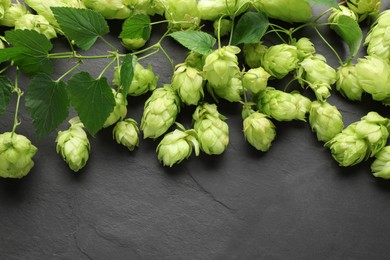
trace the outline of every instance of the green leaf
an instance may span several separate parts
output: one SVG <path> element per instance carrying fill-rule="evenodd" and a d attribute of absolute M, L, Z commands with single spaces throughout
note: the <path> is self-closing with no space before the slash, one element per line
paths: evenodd
<path fill-rule="evenodd" d="M 306 2 L 324 6 L 331 7 L 338 9 L 340 9 L 340 8 L 337 1 L 335 0 L 305 0 Z"/>
<path fill-rule="evenodd" d="M 0 115 L 2 115 L 5 111 L 11 99 L 13 85 L 10 80 L 6 77 L 4 76 L 0 76 Z"/>
<path fill-rule="evenodd" d="M 50 73 L 52 69 L 52 65 L 50 60 L 48 56 L 49 51 L 54 47 L 51 43 L 44 35 L 37 32 L 33 30 L 16 30 L 5 31 L 5 39 L 15 48 L 10 48 L 4 49 L 11 52 L 8 54 L 0 53 L 0 57 L 11 59 L 15 62 L 16 65 L 20 67 L 22 71 L 28 74 L 34 74 L 40 72 Z"/>
<path fill-rule="evenodd" d="M 137 39 L 141 38 L 145 40 L 149 40 L 151 32 L 151 24 L 150 18 L 148 15 L 144 14 L 136 14 L 126 19 L 122 26 L 122 30 L 119 36 L 119 38 L 123 39 L 124 38 Z"/>
<path fill-rule="evenodd" d="M 109 32 L 109 28 L 107 23 L 103 16 L 99 13 L 90 9 L 84 9 L 65 7 L 50 7 L 61 29 L 67 37 L 75 41 L 78 47 L 79 47 L 83 50 L 88 50 L 94 44 L 98 37 L 101 37 Z"/>
<path fill-rule="evenodd" d="M 67 88 L 71 103 L 78 113 L 81 121 L 87 129 L 92 135 L 96 134 L 103 126 L 108 117 L 113 110 L 116 103 L 114 96 L 106 78 L 94 79 L 88 72 L 79 72 L 71 77 L 71 78 L 68 82 L 68 88 Z"/>
<path fill-rule="evenodd" d="M 30 82 L 27 88 L 25 100 L 26 109 L 32 119 L 38 138 L 44 137 L 54 130 L 67 118 L 69 111 L 69 101 L 66 89 L 66 84 L 63 82 L 57 82 L 52 80 L 49 75 L 40 73 L 35 76 Z"/>
<path fill-rule="evenodd" d="M 121 65 L 120 74 L 120 83 L 122 87 L 123 88 L 122 93 L 125 99 L 127 98 L 127 94 L 128 94 L 131 83 L 133 79 L 134 73 L 134 69 L 136 60 L 134 55 L 130 54 L 127 54 L 124 59 Z"/>
<path fill-rule="evenodd" d="M 350 17 L 345 15 L 343 15 L 339 17 L 336 25 L 332 25 L 331 27 L 347 44 L 349 48 L 350 56 L 350 58 L 355 56 L 357 54 L 362 43 L 363 38 L 363 34 L 361 29 L 357 21 Z"/>
<path fill-rule="evenodd" d="M 185 47 L 192 51 L 199 53 L 203 55 L 207 55 L 211 53 L 216 42 L 216 39 L 212 36 L 211 35 L 204 32 L 198 31 L 179 31 L 168 34 Z"/>
<path fill-rule="evenodd" d="M 259 42 L 264 35 L 267 30 L 269 23 L 268 19 L 263 13 L 259 12 L 248 12 L 241 16 L 241 17 L 237 23 L 234 30 L 232 37 L 232 44 L 237 45 L 243 43 L 255 43 Z"/>

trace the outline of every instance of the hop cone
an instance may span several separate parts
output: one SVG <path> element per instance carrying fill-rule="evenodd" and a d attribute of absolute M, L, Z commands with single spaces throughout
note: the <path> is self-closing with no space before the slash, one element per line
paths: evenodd
<path fill-rule="evenodd" d="M 130 118 L 118 122 L 115 126 L 113 130 L 113 137 L 116 141 L 117 143 L 122 145 L 126 147 L 131 151 L 133 151 L 139 144 L 139 130 L 136 121 Z"/>
<path fill-rule="evenodd" d="M 390 10 L 386 10 L 379 15 L 379 17 L 373 25 L 367 35 L 364 43 L 367 47 L 367 51 L 368 55 L 378 57 L 384 59 L 390 59 Z"/>
<path fill-rule="evenodd" d="M 327 102 L 314 101 L 312 102 L 309 116 L 309 123 L 313 131 L 316 132 L 317 140 L 326 142 L 330 140 L 338 134 L 343 130 L 344 126 L 341 113 L 339 111 L 336 107 L 331 105 Z"/>
<path fill-rule="evenodd" d="M 295 44 L 297 51 L 298 59 L 301 61 L 306 58 L 314 54 L 315 52 L 315 48 L 313 43 L 308 38 L 304 37 L 301 37 Z"/>
<path fill-rule="evenodd" d="M 107 19 L 124 19 L 128 18 L 131 14 L 132 13 L 131 9 L 127 5 L 123 3 L 125 1 L 121 0 L 109 0 L 111 1 L 103 0 L 83 0 L 84 5 L 88 8 L 92 9 L 101 14 Z"/>
<path fill-rule="evenodd" d="M 204 20 L 214 21 L 218 19 L 222 15 L 234 16 L 238 15 L 246 10 L 249 6 L 250 0 L 223 0 L 225 1 L 217 0 L 198 0 L 198 8 L 201 15 L 201 19 Z"/>
<path fill-rule="evenodd" d="M 331 23 L 337 24 L 340 17 L 343 16 L 347 16 L 351 18 L 356 21 L 358 21 L 358 18 L 355 12 L 350 9 L 349 8 L 342 5 L 339 5 L 339 9 L 332 8 L 332 12 L 328 19 L 328 23 L 333 24 Z M 334 24 L 329 27 L 334 28 Z"/>
<path fill-rule="evenodd" d="M 165 135 L 157 147 L 158 160 L 164 164 L 162 165 L 171 167 L 175 164 L 179 163 L 185 159 L 188 159 L 194 149 L 197 157 L 199 154 L 199 144 L 196 138 L 196 134 L 194 130 L 184 130 L 184 128 L 180 128 L 173 131 Z"/>
<path fill-rule="evenodd" d="M 268 48 L 268 47 L 262 44 L 262 42 L 257 42 L 259 43 L 251 44 L 244 44 L 243 49 L 243 53 L 245 61 L 246 64 L 251 68 L 257 68 L 261 66 L 261 61 Z"/>
<path fill-rule="evenodd" d="M 338 68 L 337 73 L 336 89 L 345 97 L 350 100 L 355 101 L 360 101 L 363 93 L 364 91 L 360 86 L 357 74 L 355 65 L 351 64 L 343 66 L 342 66 Z"/>
<path fill-rule="evenodd" d="M 262 57 L 261 62 L 262 67 L 270 74 L 274 77 L 278 79 L 285 77 L 288 73 L 292 71 L 298 67 L 298 61 L 299 63 L 298 56 L 297 47 L 292 45 L 284 44 L 280 44 L 269 47 L 265 53 Z"/>
<path fill-rule="evenodd" d="M 14 133 L 7 132 L 0 135 L 0 177 L 7 178 L 21 178 L 27 175 L 31 169 L 34 165 L 32 159 L 38 149 L 28 140 L 25 136 Z"/>
<path fill-rule="evenodd" d="M 198 9 L 197 2 L 196 0 L 165 0 L 164 3 L 165 12 L 165 16 L 169 23 L 170 28 L 173 30 L 178 30 L 195 29 L 199 26 L 200 20 L 200 13 Z"/>
<path fill-rule="evenodd" d="M 158 88 L 154 90 L 152 94 L 145 103 L 144 110 L 142 118 L 140 127 L 143 132 L 144 138 L 151 138 L 155 139 L 164 134 L 175 121 L 180 108 L 180 98 L 172 88 L 171 85 L 166 84 L 163 88 Z"/>
<path fill-rule="evenodd" d="M 225 150 L 229 142 L 229 130 L 228 126 L 225 121 L 224 123 L 225 117 L 218 112 L 215 104 L 204 103 L 203 105 L 197 107 L 193 115 L 194 123 L 194 130 L 196 131 L 200 145 L 201 150 L 210 155 L 213 154 L 222 154 Z"/>
<path fill-rule="evenodd" d="M 220 37 L 228 35 L 231 31 L 232 25 L 232 21 L 228 19 L 217 19 L 219 20 L 215 20 L 213 24 L 214 31 L 214 35 L 217 36 L 219 35 Z"/>
<path fill-rule="evenodd" d="M 200 76 L 200 72 L 196 69 L 186 65 L 187 64 L 181 64 L 176 67 L 172 80 L 172 87 L 178 94 L 182 102 L 187 105 L 197 105 L 200 100 L 203 99 L 204 94 L 203 89 L 203 84 L 204 82 L 202 76 Z"/>
<path fill-rule="evenodd" d="M 27 10 L 25 5 L 18 2 L 16 3 L 12 3 L 9 7 L 4 13 L 3 19 L 2 17 L 0 20 L 0 25 L 6 26 L 9 27 L 13 27 L 15 26 L 15 22 L 21 17 L 26 14 L 29 13 Z"/>
<path fill-rule="evenodd" d="M 209 90 L 210 92 L 214 93 L 218 96 L 230 102 L 239 102 L 241 99 L 241 95 L 243 94 L 244 90 L 242 85 L 242 81 L 238 78 L 231 78 L 229 82 L 229 84 L 222 88 L 220 87 L 215 87 L 210 84 L 208 84 Z"/>
<path fill-rule="evenodd" d="M 266 115 L 258 112 L 254 112 L 244 119 L 243 124 L 243 129 L 245 140 L 258 150 L 263 151 L 263 152 L 268 151 L 270 147 L 272 142 L 276 136 L 275 126 L 270 119 L 268 119 Z"/>
<path fill-rule="evenodd" d="M 113 111 L 111 112 L 109 116 L 106 120 L 103 126 L 105 128 L 110 126 L 114 124 L 119 120 L 122 120 L 127 114 L 127 99 L 125 99 L 122 93 L 119 93 L 112 89 L 113 95 L 114 95 L 116 104 Z"/>
<path fill-rule="evenodd" d="M 374 16 L 378 14 L 381 8 L 381 0 L 348 0 L 347 2 L 347 6 L 354 12 L 358 15 L 359 19 L 358 21 L 360 22 L 364 20 L 369 16 Z"/>
<path fill-rule="evenodd" d="M 15 21 L 15 29 L 19 29 L 24 30 L 24 29 L 37 31 L 37 32 L 46 36 L 46 38 L 51 39 L 56 37 L 57 36 L 56 32 L 54 28 L 42 15 L 27 14 L 22 15 L 19 19 Z"/>
<path fill-rule="evenodd" d="M 380 150 L 375 156 L 375 159 L 371 165 L 371 169 L 372 173 L 375 177 L 386 179 L 390 179 L 390 146 L 386 146 Z"/>
<path fill-rule="evenodd" d="M 309 3 L 305 1 L 299 0 L 254 0 L 253 5 L 260 11 L 264 12 L 268 17 L 273 18 L 287 22 L 292 23 L 297 22 L 299 23 L 306 22 L 311 19 L 312 15 L 312 9 Z"/>
<path fill-rule="evenodd" d="M 268 79 L 271 75 L 265 71 L 262 67 L 257 67 L 259 68 L 254 68 L 247 71 L 243 77 L 242 82 L 244 88 L 251 91 L 251 92 L 255 94 L 263 90 L 267 87 Z"/>
<path fill-rule="evenodd" d="M 63 158 L 69 166 L 71 170 L 76 172 L 83 168 L 86 164 L 89 158 L 90 144 L 86 132 L 85 132 L 81 123 L 77 123 L 72 125 L 68 130 L 63 131 L 59 131 L 56 140 L 56 150 Z"/>

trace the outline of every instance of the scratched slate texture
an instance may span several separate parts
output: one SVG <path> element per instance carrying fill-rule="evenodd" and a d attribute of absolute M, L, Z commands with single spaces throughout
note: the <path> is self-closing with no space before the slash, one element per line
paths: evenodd
<path fill-rule="evenodd" d="M 31 122 L 22 105 L 20 118 L 24 121 L 17 132 L 28 136 L 39 149 L 34 159 L 36 164 L 28 176 L 21 180 L 0 179 L 0 259 L 214 259 L 388 259 L 390 235 L 390 182 L 376 179 L 370 173 L 370 160 L 355 167 L 341 168 L 331 157 L 330 152 L 317 141 L 306 122 L 276 122 L 277 137 L 268 153 L 258 152 L 244 141 L 242 133 L 241 105 L 220 101 L 219 111 L 226 116 L 230 129 L 230 145 L 222 156 L 200 155 L 171 168 L 162 167 L 157 160 L 155 151 L 158 141 L 142 140 L 139 149 L 131 153 L 112 140 L 111 128 L 104 129 L 91 139 L 92 151 L 88 165 L 78 173 L 71 172 L 60 156 L 55 153 L 55 133 L 41 140 L 36 139 Z M 339 107 L 346 125 L 358 120 L 369 111 L 374 110 L 389 117 L 388 109 L 366 97 L 359 103 L 347 101 L 336 92 L 328 101 Z M 159 54 L 142 63 L 151 63 L 155 71 L 160 75 L 159 86 L 170 81 L 172 69 L 164 56 Z M 337 59 L 312 30 L 308 29 L 301 34 L 312 38 L 319 53 L 325 55 L 332 66 L 337 67 Z M 150 94 L 138 98 L 129 97 L 129 116 L 140 122 L 144 103 Z M 185 51 L 170 38 L 163 44 L 176 63 L 183 62 Z M 344 57 L 348 54 L 345 46 L 333 32 L 323 27 L 323 32 Z M 7 113 L 0 118 L 0 132 L 10 131 L 15 99 Z M 81 70 L 87 70 L 96 77 L 105 65 L 103 61 L 85 62 Z M 177 120 L 190 127 L 193 108 L 184 108 Z M 107 38 L 123 51 L 115 37 L 119 31 L 120 23 L 110 22 L 112 34 Z M 56 62 L 53 78 L 60 76 L 70 65 L 66 62 Z M 88 54 L 103 54 L 107 48 L 101 41 Z M 56 51 L 67 49 L 62 40 L 55 40 Z M 162 33 L 165 26 L 156 26 L 154 35 Z M 21 85 L 25 85 L 28 79 L 22 76 Z M 155 35 L 150 42 L 154 42 L 159 38 Z M 67 129 L 65 122 L 59 129 Z M 390 4 L 386 3 L 383 8 L 389 9 Z M 107 76 L 111 81 L 112 77 L 108 72 Z"/>

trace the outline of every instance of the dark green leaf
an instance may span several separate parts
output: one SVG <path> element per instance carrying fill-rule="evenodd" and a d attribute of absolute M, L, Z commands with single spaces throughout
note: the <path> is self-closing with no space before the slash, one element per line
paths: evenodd
<path fill-rule="evenodd" d="M 115 107 L 115 98 L 106 78 L 94 79 L 88 72 L 79 72 L 71 77 L 71 78 L 68 82 L 68 92 L 71 103 L 78 113 L 81 121 L 92 135 L 96 134 L 103 126 L 106 120 Z"/>
<path fill-rule="evenodd" d="M 268 19 L 263 13 L 257 12 L 248 12 L 241 16 L 241 17 L 237 23 L 234 30 L 232 38 L 232 44 L 237 45 L 243 43 L 258 43 L 263 36 L 267 30 L 269 23 Z"/>
<path fill-rule="evenodd" d="M 95 42 L 97 38 L 106 34 L 110 31 L 107 23 L 103 16 L 99 13 L 95 11 L 88 9 L 84 9 L 65 7 L 50 7 L 61 29 L 66 36 L 75 41 L 78 47 L 84 50 L 88 50 Z"/>
<path fill-rule="evenodd" d="M 141 38 L 145 40 L 149 40 L 151 32 L 151 27 L 150 23 L 151 23 L 149 16 L 145 14 L 136 14 L 126 19 L 122 26 L 122 30 L 119 36 L 119 38 L 124 38 L 137 39 Z"/>
<path fill-rule="evenodd" d="M 28 85 L 26 93 L 25 103 L 27 111 L 32 119 L 38 138 L 44 137 L 54 130 L 67 118 L 69 111 L 69 101 L 65 83 L 53 81 L 47 74 L 40 73 L 35 76 Z"/>
<path fill-rule="evenodd" d="M 2 115 L 5 111 L 10 101 L 12 93 L 12 90 L 13 86 L 11 82 L 8 78 L 4 76 L 0 76 L 0 115 Z"/>
<path fill-rule="evenodd" d="M 50 41 L 43 35 L 33 30 L 11 30 L 5 32 L 5 39 L 15 48 L 8 48 L 5 50 L 10 50 L 8 57 L 14 61 L 16 65 L 20 67 L 22 71 L 28 74 L 32 74 L 40 72 L 50 73 L 52 69 L 51 61 L 48 57 L 48 53 L 53 47 Z M 5 57 L 4 52 L 0 53 L 0 57 Z"/>
<path fill-rule="evenodd" d="M 13 60 L 16 57 L 24 52 L 28 51 L 25 49 L 27 48 L 19 47 L 15 47 L 11 48 L 8 48 L 0 49 L 0 63 L 7 61 Z"/>
<path fill-rule="evenodd" d="M 331 7 L 338 9 L 340 9 L 340 8 L 337 1 L 335 0 L 305 0 L 306 2 L 324 6 Z"/>
<path fill-rule="evenodd" d="M 120 83 L 123 89 L 123 94 L 124 98 L 127 98 L 127 94 L 128 94 L 131 83 L 133 79 L 134 73 L 135 61 L 135 57 L 131 54 L 127 54 L 124 59 L 121 65 L 120 74 Z"/>
<path fill-rule="evenodd" d="M 363 34 L 361 29 L 357 21 L 356 21 L 350 17 L 345 15 L 343 15 L 338 18 L 337 23 L 336 25 L 332 25 L 331 27 L 347 44 L 349 48 L 350 56 L 350 57 L 354 57 L 358 52 L 362 42 L 363 38 Z"/>
<path fill-rule="evenodd" d="M 207 55 L 211 53 L 216 42 L 216 39 L 212 36 L 211 35 L 204 32 L 198 31 L 179 31 L 168 34 L 185 47 L 190 50 L 199 53 L 203 55 Z"/>

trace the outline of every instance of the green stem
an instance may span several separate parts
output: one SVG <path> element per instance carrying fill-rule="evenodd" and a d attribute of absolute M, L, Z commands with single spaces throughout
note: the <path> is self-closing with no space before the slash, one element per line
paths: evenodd
<path fill-rule="evenodd" d="M 337 58 L 340 64 L 343 65 L 344 63 L 343 61 L 337 52 L 331 45 L 323 36 L 320 32 L 315 26 L 314 28 L 315 30 L 320 37 L 329 48 L 330 48 Z"/>
<path fill-rule="evenodd" d="M 218 45 L 218 49 L 220 49 L 222 47 L 221 42 L 221 37 L 220 33 L 221 25 L 221 21 L 223 17 L 224 16 L 221 16 L 218 21 L 217 35 Z"/>
<path fill-rule="evenodd" d="M 99 36 L 99 38 L 111 48 L 113 49 L 113 51 L 117 52 L 118 50 L 118 49 L 104 38 L 105 37 Z"/>
<path fill-rule="evenodd" d="M 116 62 L 117 58 L 118 57 L 114 57 L 106 66 L 102 71 L 98 77 L 97 79 L 100 79 L 106 71 L 112 64 Z"/>
<path fill-rule="evenodd" d="M 160 46 L 160 49 L 164 54 L 171 64 L 172 68 L 173 71 L 175 66 L 173 61 L 172 59 L 162 46 Z"/>
<path fill-rule="evenodd" d="M 278 37 L 283 43 L 286 43 L 285 39 L 280 35 L 278 31 L 279 31 L 279 29 L 275 29 L 274 26 L 275 25 L 270 24 L 270 28 L 271 27 L 273 32 L 275 32 L 275 33 Z M 283 33 L 288 34 L 285 29 L 280 29 Z M 277 27 L 279 27 L 278 25 Z"/>
<path fill-rule="evenodd" d="M 76 64 L 75 66 L 74 66 L 66 72 L 55 81 L 56 82 L 58 83 L 59 82 L 65 77 L 73 71 L 79 66 L 82 64 L 81 60 L 79 60 Z"/>
<path fill-rule="evenodd" d="M 288 91 L 287 90 L 291 84 L 293 82 L 297 80 L 298 79 L 294 77 L 294 78 L 289 81 L 284 88 L 284 91 Z"/>
<path fill-rule="evenodd" d="M 170 22 L 167 20 L 161 20 L 159 21 L 158 21 L 150 23 L 151 26 L 155 25 Z"/>
<path fill-rule="evenodd" d="M 231 27 L 229 40 L 228 45 L 231 45 L 232 40 L 233 36 L 233 34 L 235 27 L 235 17 L 232 17 L 232 25 Z"/>
<path fill-rule="evenodd" d="M 11 139 L 12 138 L 15 132 L 18 125 L 20 125 L 20 123 L 18 120 L 18 115 L 20 102 L 21 96 L 24 94 L 18 86 L 18 82 L 19 72 L 18 66 L 16 69 L 15 84 L 13 91 L 14 92 L 16 92 L 18 96 L 17 99 L 16 106 L 15 110 L 13 127 L 11 135 Z"/>
<path fill-rule="evenodd" d="M 9 65 L 0 70 L 0 74 L 4 73 L 5 71 L 11 67 L 13 66 L 11 65 Z"/>
<path fill-rule="evenodd" d="M 143 56 L 138 58 L 138 60 L 146 59 L 147 58 L 159 52 L 160 50 L 161 49 L 158 49 L 154 50 L 154 51 Z"/>

